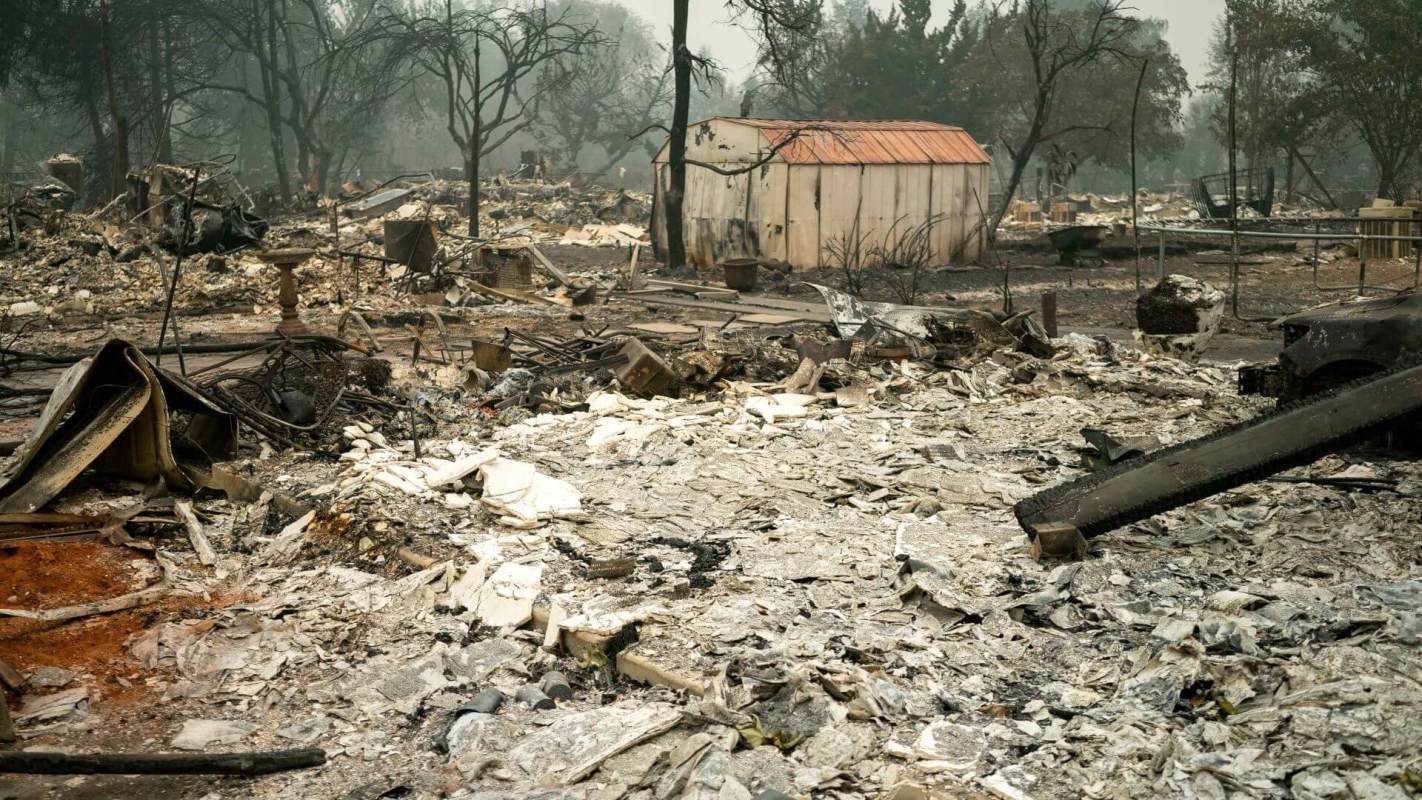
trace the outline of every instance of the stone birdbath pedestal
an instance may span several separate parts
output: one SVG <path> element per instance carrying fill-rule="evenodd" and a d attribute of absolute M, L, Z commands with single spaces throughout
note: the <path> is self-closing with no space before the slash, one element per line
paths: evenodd
<path fill-rule="evenodd" d="M 315 250 L 302 248 L 290 248 L 264 251 L 257 254 L 262 260 L 280 269 L 280 279 L 278 299 L 281 309 L 281 320 L 275 331 L 280 335 L 291 337 L 309 335 L 309 330 L 299 316 L 297 287 L 293 270 L 314 255 Z"/>

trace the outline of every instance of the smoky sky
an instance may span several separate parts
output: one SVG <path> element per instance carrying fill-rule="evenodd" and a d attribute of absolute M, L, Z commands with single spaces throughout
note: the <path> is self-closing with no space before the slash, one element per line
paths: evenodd
<path fill-rule="evenodd" d="M 1168 23 L 1167 40 L 1188 71 L 1193 85 L 1206 79 L 1209 40 L 1214 23 L 1224 12 L 1225 0 L 1134 0 L 1131 4 L 1140 15 L 1161 19 Z M 749 35 L 734 22 L 724 0 L 690 0 L 691 8 L 689 39 L 693 50 L 707 49 L 736 80 L 745 78 L 753 66 L 754 45 Z M 671 0 L 615 0 L 626 7 L 634 10 L 652 26 L 659 40 L 669 41 L 672 18 Z M 946 16 L 954 0 L 932 0 L 936 20 Z M 870 0 L 870 5 L 879 10 L 887 10 L 896 0 Z"/>

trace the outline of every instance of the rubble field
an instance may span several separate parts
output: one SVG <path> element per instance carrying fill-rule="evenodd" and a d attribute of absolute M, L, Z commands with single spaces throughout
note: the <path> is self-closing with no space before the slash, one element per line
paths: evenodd
<path fill-rule="evenodd" d="M 636 196 L 508 187 L 492 194 L 497 241 L 464 242 L 453 188 L 430 184 L 367 218 L 325 209 L 275 219 L 259 248 L 186 254 L 172 305 L 185 355 L 138 352 L 176 334 L 162 325 L 175 258 L 148 228 L 66 211 L 27 232 L 29 247 L 0 257 L 0 365 L 9 459 L 0 497 L 0 656 L 17 748 L 25 753 L 256 753 L 311 761 L 265 775 L 5 775 L 0 797 L 664 799 L 885 798 L 1267 798 L 1400 800 L 1422 792 L 1422 468 L 1407 454 L 1368 443 L 1092 538 L 1081 560 L 1037 559 L 1013 512 L 1019 501 L 1115 459 L 1088 428 L 1145 451 L 1186 442 L 1267 412 L 1273 403 L 1237 393 L 1237 362 L 1209 349 L 1195 362 L 1134 346 L 1134 258 L 1066 269 L 1038 242 L 1002 243 L 1018 310 L 1057 290 L 1061 331 L 1051 339 L 1030 316 L 1001 313 L 1001 263 L 933 271 L 915 308 L 861 302 L 832 289 L 836 276 L 762 269 L 755 292 L 729 292 L 715 275 L 662 275 L 650 253 Z M 1302 253 L 1252 255 L 1242 295 L 1262 308 L 1322 303 Z M 442 235 L 428 271 L 384 261 L 386 220 L 434 221 Z M 274 250 L 305 248 L 293 275 L 306 334 L 270 339 L 283 308 Z M 1228 266 L 1206 250 L 1172 255 L 1166 268 L 1226 288 Z M 1277 332 L 1224 315 L 1223 331 L 1266 344 Z M 140 395 L 116 437 L 96 446 L 104 421 Z M 1370 264 L 1372 280 L 1408 280 L 1412 266 Z M 1341 252 L 1327 264 L 1329 282 L 1340 282 L 1357 263 Z M 93 468 L 62 473 L 62 453 L 87 452 Z"/>

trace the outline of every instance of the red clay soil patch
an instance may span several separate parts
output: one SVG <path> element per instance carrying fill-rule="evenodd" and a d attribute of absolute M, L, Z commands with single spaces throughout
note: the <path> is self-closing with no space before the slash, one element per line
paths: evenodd
<path fill-rule="evenodd" d="M 147 555 L 129 548 L 111 545 L 96 539 L 70 542 L 20 542 L 0 550 L 0 606 L 33 610 L 54 608 L 109 598 L 145 587 L 144 575 L 156 575 L 155 570 L 144 568 L 144 562 L 152 562 Z"/>
<path fill-rule="evenodd" d="M 24 674 L 39 666 L 59 667 L 94 678 L 77 678 L 100 691 L 105 702 L 122 704 L 138 700 L 148 693 L 143 666 L 130 657 L 127 644 L 131 636 L 183 610 L 214 605 L 200 596 L 175 596 L 139 608 L 63 622 L 51 622 L 0 616 L 0 658 Z M 0 607 L 46 609 L 106 599 L 140 589 L 156 578 L 156 572 L 134 562 L 149 562 L 148 556 L 134 550 L 94 540 L 74 542 L 20 543 L 16 547 L 0 549 Z"/>

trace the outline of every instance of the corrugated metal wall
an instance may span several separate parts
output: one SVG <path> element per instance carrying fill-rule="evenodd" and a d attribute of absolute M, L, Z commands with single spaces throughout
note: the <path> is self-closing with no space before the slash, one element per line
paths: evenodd
<path fill-rule="evenodd" d="M 705 269 L 721 260 L 744 255 L 786 260 L 798 271 L 829 265 L 828 251 L 834 242 L 858 233 L 877 246 L 936 215 L 944 215 L 932 231 L 935 264 L 976 260 L 982 253 L 981 209 L 988 203 L 988 165 L 978 164 L 898 164 L 840 165 L 771 163 L 743 175 L 725 176 L 702 167 L 688 166 L 684 227 L 689 260 Z M 758 130 L 746 126 L 713 123 L 696 126 L 689 132 L 688 159 L 731 166 L 755 162 L 766 148 Z M 665 189 L 670 177 L 666 164 L 656 164 L 655 232 L 658 254 L 665 258 Z"/>

